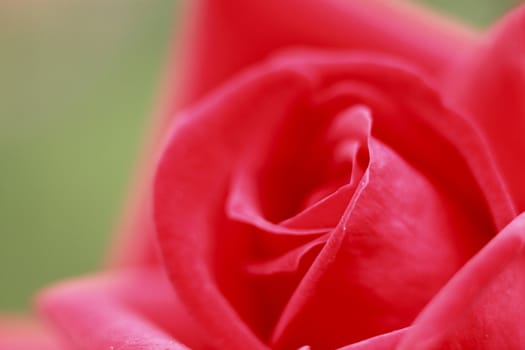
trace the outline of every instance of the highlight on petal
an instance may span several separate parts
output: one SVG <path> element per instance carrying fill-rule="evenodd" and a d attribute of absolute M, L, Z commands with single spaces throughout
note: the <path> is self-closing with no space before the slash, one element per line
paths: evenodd
<path fill-rule="evenodd" d="M 523 160 L 525 156 L 525 143 L 522 135 L 525 128 L 525 50 L 524 39 L 525 33 L 525 5 L 521 6 L 506 16 L 490 30 L 479 44 L 469 52 L 461 63 L 450 71 L 449 76 L 443 86 L 443 91 L 450 94 L 455 103 L 466 111 L 474 122 L 479 125 L 494 155 L 518 212 L 525 210 L 525 183 L 523 179 Z"/>
<path fill-rule="evenodd" d="M 64 343 L 53 333 L 51 329 L 40 323 L 35 319 L 30 319 L 20 316 L 10 316 L 4 315 L 0 317 L 0 349 L 5 350 L 58 350 L 67 349 Z"/>
<path fill-rule="evenodd" d="M 206 331 L 196 323 L 180 301 L 162 272 L 154 269 L 134 270 L 109 272 L 105 274 L 63 283 L 48 290 L 41 294 L 38 301 L 41 312 L 76 348 L 83 349 L 161 350 L 209 349 Z"/>
<path fill-rule="evenodd" d="M 505 228 L 458 272 L 421 313 L 395 350 L 404 350 L 419 349 L 423 350 L 440 349 L 521 349 L 525 347 L 525 335 L 523 326 L 525 321 L 525 276 L 524 272 L 525 260 L 525 214 L 521 214 Z"/>

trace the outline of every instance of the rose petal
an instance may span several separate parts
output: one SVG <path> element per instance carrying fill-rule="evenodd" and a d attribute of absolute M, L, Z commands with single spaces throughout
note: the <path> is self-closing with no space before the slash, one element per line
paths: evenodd
<path fill-rule="evenodd" d="M 239 275 L 244 273 L 240 259 L 249 249 L 246 241 L 249 237 L 225 217 L 225 195 L 228 189 L 230 172 L 244 152 L 251 152 L 245 145 L 259 143 L 258 138 L 271 134 L 273 129 L 296 108 L 298 99 L 308 91 L 308 78 L 290 70 L 275 70 L 267 75 L 267 66 L 258 71 L 253 71 L 227 86 L 189 111 L 180 121 L 170 138 L 170 142 L 161 160 L 155 184 L 155 218 L 159 234 L 160 245 L 170 276 L 181 296 L 196 317 L 214 338 L 229 349 L 265 348 L 231 306 L 230 302 L 243 303 L 245 284 L 239 281 Z M 229 301 L 223 294 L 228 285 L 236 289 Z M 245 306 L 237 305 L 244 317 L 252 311 L 242 309 L 260 305 Z M 252 128 L 256 128 L 259 133 L 245 133 Z M 253 317 L 253 322 L 257 322 L 260 317 Z"/>
<path fill-rule="evenodd" d="M 519 212 L 525 210 L 525 183 L 523 179 L 523 168 L 522 161 L 525 157 L 525 143 L 523 137 L 523 130 L 525 130 L 525 55 L 525 47 L 523 43 L 525 32 L 525 6 L 521 6 L 501 20 L 488 34 L 480 44 L 464 61 L 461 65 L 452 70 L 450 78 L 445 84 L 443 90 L 451 93 L 456 103 L 465 109 L 473 120 L 480 125 L 496 158 L 515 204 Z"/>
<path fill-rule="evenodd" d="M 324 120 L 330 121 L 332 125 L 322 140 L 328 139 L 336 144 L 329 147 L 334 148 L 321 153 L 315 140 L 317 135 L 313 136 L 303 130 L 308 124 L 310 129 L 317 129 L 315 123 L 310 123 L 305 116 L 296 121 L 301 127 L 300 131 L 296 125 L 291 127 L 288 133 L 268 139 L 276 146 L 270 148 L 253 143 L 249 145 L 254 151 L 250 152 L 250 161 L 246 160 L 239 166 L 232 182 L 227 207 L 230 218 L 251 224 L 269 233 L 294 234 L 314 234 L 325 233 L 335 228 L 350 200 L 352 195 L 366 168 L 366 147 L 371 125 L 368 114 L 362 107 L 352 107 L 332 117 L 322 116 Z M 274 212 L 288 202 L 292 194 L 297 192 L 301 193 L 302 210 L 292 216 L 283 220 L 277 225 L 270 223 L 263 213 L 262 206 L 268 201 L 267 206 Z M 329 170 L 337 163 L 343 163 L 342 158 L 346 159 L 344 168 L 345 172 L 342 185 L 338 183 L 333 186 L 333 180 Z M 320 188 L 317 182 L 312 189 L 312 179 L 321 178 L 321 182 L 329 181 L 329 188 Z M 315 114 L 315 112 L 306 110 L 304 114 Z M 256 154 L 258 149 L 262 150 L 263 155 Z M 306 186 L 301 185 L 302 182 L 311 183 Z M 310 192 L 305 201 L 304 194 Z M 334 130 L 343 135 L 338 137 Z M 314 152 L 322 155 L 313 156 Z M 302 180 L 305 176 L 309 180 Z"/>
<path fill-rule="evenodd" d="M 453 24 L 448 20 L 410 4 L 398 2 L 371 0 L 355 0 L 351 1 L 331 0 L 320 2 L 312 0 L 298 0 L 290 1 L 268 0 L 261 2 L 225 0 L 221 1 L 203 1 L 200 6 L 193 39 L 188 56 L 192 63 L 187 85 L 186 96 L 188 101 L 193 101 L 244 67 L 260 60 L 282 47 L 301 46 L 316 48 L 369 50 L 391 54 L 408 59 L 414 64 L 436 74 L 451 62 L 455 56 L 472 45 L 476 36 L 469 29 Z M 213 64 L 209 64 L 213 56 Z"/>
<path fill-rule="evenodd" d="M 277 224 L 271 222 L 263 216 L 257 203 L 256 196 L 253 192 L 256 190 L 256 184 L 253 183 L 253 179 L 249 178 L 249 174 L 241 173 L 236 177 L 229 194 L 226 210 L 228 215 L 231 219 L 251 225 L 265 232 L 280 235 L 317 235 L 325 233 L 331 230 L 331 228 L 320 225 L 308 227 L 295 227 L 288 225 Z"/>
<path fill-rule="evenodd" d="M 333 137 L 335 133 L 340 133 L 345 135 L 340 137 L 343 141 L 343 147 L 345 138 L 354 141 L 346 157 L 350 158 L 353 164 L 352 175 L 348 176 L 350 183 L 344 185 L 335 192 L 307 208 L 298 214 L 282 223 L 278 227 L 298 226 L 303 228 L 298 232 L 309 232 L 308 228 L 323 225 L 332 226 L 325 233 L 332 231 L 336 227 L 349 204 L 357 186 L 363 175 L 360 166 L 368 167 L 368 161 L 361 163 L 357 160 L 359 151 L 369 159 L 368 148 L 368 140 L 370 136 L 372 124 L 370 110 L 361 106 L 349 108 L 336 115 L 328 131 L 328 137 Z M 303 257 L 309 253 L 312 249 L 320 247 L 326 240 L 329 235 L 326 234 L 315 239 L 294 244 L 292 240 L 288 239 L 288 243 L 284 243 L 286 237 L 269 235 L 264 233 L 274 233 L 266 231 L 255 222 L 252 222 L 254 226 L 262 230 L 257 241 L 259 260 L 248 266 L 249 272 L 268 275 L 277 273 L 297 271 Z M 241 205 L 241 200 L 251 203 L 250 199 L 246 199 L 246 194 L 254 190 L 242 188 L 237 199 Z M 300 141 L 295 141 L 291 135 L 284 139 L 291 144 L 296 144 Z M 277 153 L 272 151 L 270 159 L 262 160 L 269 163 L 273 161 Z M 290 176 L 285 171 L 281 170 L 280 178 Z M 304 138 L 304 134 L 295 129 L 295 135 Z M 278 196 L 287 196 L 286 192 L 279 191 Z M 294 162 L 298 159 L 288 159 L 287 162 Z M 303 176 L 300 172 L 294 175 Z M 287 187 L 293 187 L 292 182 Z M 259 184 L 252 184 L 254 188 Z M 328 161 L 333 161 L 330 156 Z M 245 222 L 251 224 L 250 220 Z"/>
<path fill-rule="evenodd" d="M 477 41 L 477 33 L 415 5 L 385 0 L 356 0 L 350 1 L 332 0 L 320 2 L 309 0 L 280 1 L 276 0 L 259 2 L 247 1 L 220 1 L 202 0 L 183 16 L 190 25 L 185 28 L 189 35 L 186 43 L 173 45 L 164 77 L 162 95 L 154 115 L 155 119 L 149 133 L 147 145 L 138 169 L 151 169 L 151 160 L 158 147 L 158 141 L 165 132 L 166 126 L 181 105 L 188 105 L 241 69 L 287 46 L 304 46 L 340 49 L 368 49 L 407 58 L 415 65 L 438 75 L 454 58 Z M 157 254 L 152 240 L 155 235 L 149 207 L 151 174 L 146 170 L 141 170 L 137 176 L 120 225 L 117 243 L 111 257 L 113 264 L 126 265 L 149 264 L 157 262 Z M 185 52 L 185 60 L 179 60 L 178 52 Z M 184 82 L 180 83 L 181 72 L 186 72 Z M 183 90 L 178 91 L 177 86 L 184 86 Z M 291 18 L 288 13 L 295 13 Z M 180 67 L 178 61 L 184 62 Z"/>
<path fill-rule="evenodd" d="M 390 350 L 394 349 L 396 345 L 404 334 L 406 334 L 408 328 L 404 328 L 383 334 L 349 345 L 344 346 L 337 349 L 338 350 Z M 311 350 L 310 346 L 303 346 L 297 350 Z"/>
<path fill-rule="evenodd" d="M 42 312 L 76 347 L 84 349 L 169 350 L 203 349 L 208 348 L 205 330 L 195 323 L 190 315 L 180 303 L 171 286 L 161 271 L 149 270 L 122 271 L 65 283 L 52 288 L 41 295 L 39 305 Z"/>
<path fill-rule="evenodd" d="M 328 233 L 294 249 L 288 251 L 281 256 L 261 262 L 252 263 L 247 265 L 246 268 L 250 273 L 258 275 L 271 275 L 281 273 L 288 273 L 297 271 L 301 262 L 301 259 L 309 252 L 313 249 L 321 246 L 328 240 Z"/>
<path fill-rule="evenodd" d="M 48 328 L 34 320 L 13 316 L 9 317 L 3 315 L 0 319 L 0 350 L 55 350 L 66 349 L 65 344 L 60 342 L 58 338 Z"/>
<path fill-rule="evenodd" d="M 404 328 L 376 336 L 350 345 L 344 346 L 336 350 L 393 350 L 403 335 L 408 332 L 409 328 Z"/>
<path fill-rule="evenodd" d="M 522 349 L 525 345 L 525 335 L 523 326 L 525 321 L 525 277 L 523 270 L 525 263 L 525 214 L 521 214 L 461 269 L 420 314 L 396 350 L 422 349 Z"/>

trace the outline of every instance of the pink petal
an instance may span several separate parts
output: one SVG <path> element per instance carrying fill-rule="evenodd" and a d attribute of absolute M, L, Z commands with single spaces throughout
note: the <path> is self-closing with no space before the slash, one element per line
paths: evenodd
<path fill-rule="evenodd" d="M 313 249 L 321 246 L 328 240 L 328 233 L 296 248 L 288 251 L 279 257 L 267 260 L 262 262 L 258 261 L 247 265 L 246 268 L 250 273 L 258 275 L 271 275 L 280 273 L 293 272 L 297 271 L 300 267 L 301 262 L 305 255 Z"/>
<path fill-rule="evenodd" d="M 523 159 L 525 159 L 525 145 L 523 134 L 525 127 L 525 62 L 525 45 L 523 44 L 525 32 L 525 6 L 521 6 L 501 20 L 483 39 L 481 43 L 467 56 L 462 64 L 452 70 L 443 90 L 452 94 L 456 103 L 467 111 L 472 119 L 480 126 L 494 154 L 518 211 L 525 211 L 525 183 L 523 179 Z"/>
<path fill-rule="evenodd" d="M 273 346 L 278 349 L 287 349 L 305 342 L 315 348 L 334 348 L 407 326 L 420 310 L 450 277 L 484 242 L 483 234 L 477 235 L 476 225 L 465 220 L 458 209 L 429 182 L 388 148 L 376 141 L 371 140 L 371 166 L 339 227 L 332 235 L 288 303 L 276 327 L 272 339 Z"/>
<path fill-rule="evenodd" d="M 525 334 L 523 326 L 525 321 L 525 275 L 523 269 L 525 265 L 525 214 L 521 214 L 505 228 L 485 247 L 461 269 L 420 314 L 407 334 L 396 349 L 400 350 L 419 349 L 423 350 L 438 349 L 521 349 L 525 347 Z"/>
<path fill-rule="evenodd" d="M 331 0 L 321 2 L 313 0 L 298 0 L 290 1 L 268 0 L 260 2 L 231 0 L 201 1 L 189 58 L 192 62 L 190 74 L 186 82 L 186 96 L 189 101 L 193 101 L 241 69 L 260 60 L 278 50 L 287 47 L 305 47 L 309 48 L 371 50 L 385 54 L 391 54 L 410 61 L 415 65 L 436 74 L 449 64 L 455 57 L 473 44 L 476 36 L 469 29 L 453 24 L 431 12 L 407 3 L 376 0 L 355 0 L 351 1 Z"/>
<path fill-rule="evenodd" d="M 370 134 L 371 122 L 369 118 L 369 111 L 362 111 L 363 107 L 352 107 L 337 115 L 326 135 L 319 136 L 319 131 L 314 127 L 318 119 L 330 120 L 330 116 L 316 116 L 310 120 L 301 114 L 296 124 L 303 125 L 304 130 L 299 130 L 297 125 L 290 127 L 287 133 L 280 132 L 280 139 L 268 138 L 273 144 L 272 148 L 251 143 L 250 160 L 242 161 L 232 179 L 229 192 L 227 207 L 230 218 L 253 225 L 267 232 L 287 234 L 314 234 L 325 233 L 335 228 L 348 204 L 368 164 L 360 158 L 367 158 L 367 140 Z M 294 210 L 294 214 L 285 218 L 277 224 L 272 224 L 264 215 L 261 206 L 265 204 L 274 212 L 289 201 L 294 187 L 299 189 L 301 194 L 299 210 Z M 345 163 L 343 179 L 331 188 L 325 188 L 325 183 L 320 189 L 317 183 L 312 187 L 312 180 L 329 178 L 335 175 L 333 169 L 337 163 Z M 332 141 L 331 150 L 320 151 L 328 140 Z M 305 110 L 305 114 L 310 113 L 316 115 L 313 111 Z M 345 136 L 337 136 L 334 129 Z M 256 149 L 261 149 L 263 154 L 258 154 Z M 346 126 L 340 123 L 347 119 Z M 340 158 L 346 158 L 347 162 L 342 162 Z M 314 129 L 314 133 L 307 131 Z M 274 197 L 268 193 L 275 193 Z"/>
<path fill-rule="evenodd" d="M 79 349 L 173 350 L 208 349 L 206 331 L 199 327 L 182 305 L 161 271 L 149 270 L 122 271 L 65 283 L 52 288 L 41 295 L 39 302 L 41 311 L 57 329 Z"/>
<path fill-rule="evenodd" d="M 0 350 L 51 350 L 72 349 L 64 346 L 66 344 L 59 341 L 58 337 L 55 336 L 50 329 L 39 323 L 35 320 L 14 316 L 2 316 L 0 319 Z"/>
<path fill-rule="evenodd" d="M 160 244 L 170 276 L 181 296 L 196 317 L 208 330 L 211 335 L 219 339 L 231 349 L 265 348 L 234 310 L 217 285 L 216 280 L 235 279 L 243 267 L 236 261 L 243 252 L 243 236 L 238 236 L 239 230 L 226 221 L 224 195 L 228 187 L 230 170 L 247 144 L 256 144 L 261 137 L 271 134 L 273 128 L 295 108 L 298 100 L 308 87 L 307 79 L 299 73 L 288 70 L 275 70 L 268 75 L 265 68 L 260 72 L 252 72 L 233 84 L 227 86 L 189 111 L 179 122 L 171 137 L 176 142 L 170 142 L 161 160 L 155 186 L 155 218 L 158 229 Z M 243 296 L 238 292 L 231 299 L 238 303 L 243 303 Z M 259 134 L 249 134 L 244 131 L 253 127 L 259 130 Z M 241 290 L 244 284 L 236 282 Z M 233 98 L 239 103 L 230 103 Z M 281 86 L 288 86 L 282 91 Z"/>

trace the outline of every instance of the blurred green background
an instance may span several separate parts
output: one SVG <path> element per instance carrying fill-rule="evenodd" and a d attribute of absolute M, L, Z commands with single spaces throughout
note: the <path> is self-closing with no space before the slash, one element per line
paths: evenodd
<path fill-rule="evenodd" d="M 110 235 L 129 177 L 154 96 L 179 0 L 0 0 L 0 276 L 0 309 L 16 311 L 28 308 L 33 292 L 54 281 L 97 269 L 111 239 Z M 472 0 L 466 1 L 420 0 L 478 27 L 483 27 L 499 17 L 515 0 Z"/>

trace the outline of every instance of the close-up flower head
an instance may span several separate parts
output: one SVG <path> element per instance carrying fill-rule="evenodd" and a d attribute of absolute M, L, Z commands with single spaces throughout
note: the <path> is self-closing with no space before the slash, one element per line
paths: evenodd
<path fill-rule="evenodd" d="M 100 265 L 50 275 L 35 288 L 32 307 L 0 315 L 0 350 L 181 350 L 186 349 L 271 350 L 525 350 L 525 34 L 525 7 L 514 1 L 464 1 L 464 9 L 452 16 L 453 2 L 386 0 L 202 0 L 181 2 L 174 17 L 152 9 L 156 2 L 135 8 L 134 21 L 116 7 L 107 20 L 108 39 L 95 32 L 105 56 L 121 57 L 93 87 L 82 92 L 83 96 L 111 95 L 98 103 L 113 106 L 108 118 L 129 113 L 146 114 L 147 107 L 138 108 L 130 87 L 145 81 L 121 80 L 136 74 L 155 76 L 155 64 L 146 75 L 147 49 L 163 47 L 159 21 L 163 19 L 169 50 L 150 120 L 142 125 L 125 117 L 101 124 L 77 121 L 87 135 L 86 146 L 94 160 L 100 157 L 98 176 L 109 178 L 111 171 L 101 165 L 119 141 L 118 131 L 133 126 L 145 136 L 132 174 L 118 179 L 131 178 L 123 205 Z M 72 242 L 87 242 L 91 231 L 75 231 L 102 218 L 79 206 L 80 222 L 68 221 L 67 238 Z M 24 264 L 12 260 L 3 272 L 31 281 L 31 273 L 22 277 L 21 266 L 40 264 L 25 251 Z M 141 25 L 149 36 L 127 52 L 123 38 Z M 54 257 L 59 265 L 74 265 L 76 251 L 90 250 L 88 242 L 81 248 L 61 247 L 72 254 Z M 1 235 L 17 235 L 18 223 L 33 220 L 29 209 Z M 67 204 L 74 208 L 97 187 L 94 182 Z M 83 166 L 82 154 L 75 154 L 63 169 Z M 53 188 L 38 203 L 52 203 L 61 191 Z M 130 92 L 119 101 L 110 94 L 120 89 Z M 94 198 L 92 208 L 106 205 L 110 199 Z M 107 135 L 107 146 L 97 148 L 98 135 Z M 35 245 L 28 234 L 22 246 Z M 61 246 L 59 237 L 46 244 Z M 6 199 L 5 211 L 16 199 Z M 45 178 L 46 166 L 37 166 Z M 90 173 L 86 165 L 79 173 Z"/>

